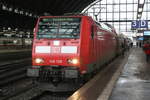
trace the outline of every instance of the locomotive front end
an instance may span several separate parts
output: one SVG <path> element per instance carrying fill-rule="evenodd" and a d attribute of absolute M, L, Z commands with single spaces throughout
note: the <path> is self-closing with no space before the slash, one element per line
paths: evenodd
<path fill-rule="evenodd" d="M 79 77 L 81 61 L 80 54 L 80 28 L 81 18 L 79 17 L 41 17 L 39 20 L 35 30 L 33 45 L 32 54 L 32 68 L 29 68 L 28 71 L 28 76 L 36 78 L 41 81 L 47 81 L 56 82 L 56 83 L 63 80 L 72 79 L 76 79 Z"/>

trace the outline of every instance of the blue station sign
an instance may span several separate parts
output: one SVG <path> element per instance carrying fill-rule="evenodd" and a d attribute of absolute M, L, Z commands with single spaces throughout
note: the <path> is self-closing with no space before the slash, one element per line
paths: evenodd
<path fill-rule="evenodd" d="M 148 21 L 146 20 L 138 20 L 140 21 L 134 20 L 136 21 L 132 21 L 131 27 L 132 29 L 143 28 L 148 28 Z"/>

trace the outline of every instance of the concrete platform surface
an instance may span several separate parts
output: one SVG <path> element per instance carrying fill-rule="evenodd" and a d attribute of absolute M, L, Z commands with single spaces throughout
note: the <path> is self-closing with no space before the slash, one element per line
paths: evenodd
<path fill-rule="evenodd" d="M 127 56 L 120 56 L 112 61 L 112 62 L 107 65 L 103 66 L 103 69 L 100 70 L 99 73 L 98 73 L 90 80 L 79 89 L 72 94 L 67 100 L 108 100 L 108 99 L 115 84 L 115 83 L 120 75 L 122 71 L 124 66 L 126 63 L 128 59 L 128 55 L 131 53 L 127 52 L 126 55 Z"/>
<path fill-rule="evenodd" d="M 109 96 L 109 100 L 150 100 L 150 62 L 146 62 L 145 55 L 142 49 L 140 48 L 134 48 L 131 53 L 125 66 L 120 77 L 117 82 L 114 88 L 110 97 Z"/>

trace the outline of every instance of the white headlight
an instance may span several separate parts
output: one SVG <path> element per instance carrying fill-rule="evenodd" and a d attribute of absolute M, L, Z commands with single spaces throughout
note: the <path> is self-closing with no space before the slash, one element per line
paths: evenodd
<path fill-rule="evenodd" d="M 68 59 L 68 63 L 74 64 L 78 64 L 79 62 L 79 60 L 75 58 L 76 59 Z"/>
<path fill-rule="evenodd" d="M 39 64 L 44 62 L 45 61 L 41 58 L 36 58 L 35 61 L 35 63 Z"/>
<path fill-rule="evenodd" d="M 78 64 L 78 59 L 72 59 L 72 63 L 74 64 Z"/>

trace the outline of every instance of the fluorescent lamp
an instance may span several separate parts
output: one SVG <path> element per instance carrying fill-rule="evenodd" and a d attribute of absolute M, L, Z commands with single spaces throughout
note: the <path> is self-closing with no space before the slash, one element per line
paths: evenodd
<path fill-rule="evenodd" d="M 8 8 L 4 5 L 2 5 L 2 10 L 6 10 Z"/>
<path fill-rule="evenodd" d="M 139 4 L 144 4 L 145 0 L 139 0 Z"/>
<path fill-rule="evenodd" d="M 139 8 L 138 11 L 138 12 L 142 12 L 143 8 Z"/>
<path fill-rule="evenodd" d="M 141 14 L 139 15 L 138 13 L 138 18 L 142 17 L 141 16 Z"/>

